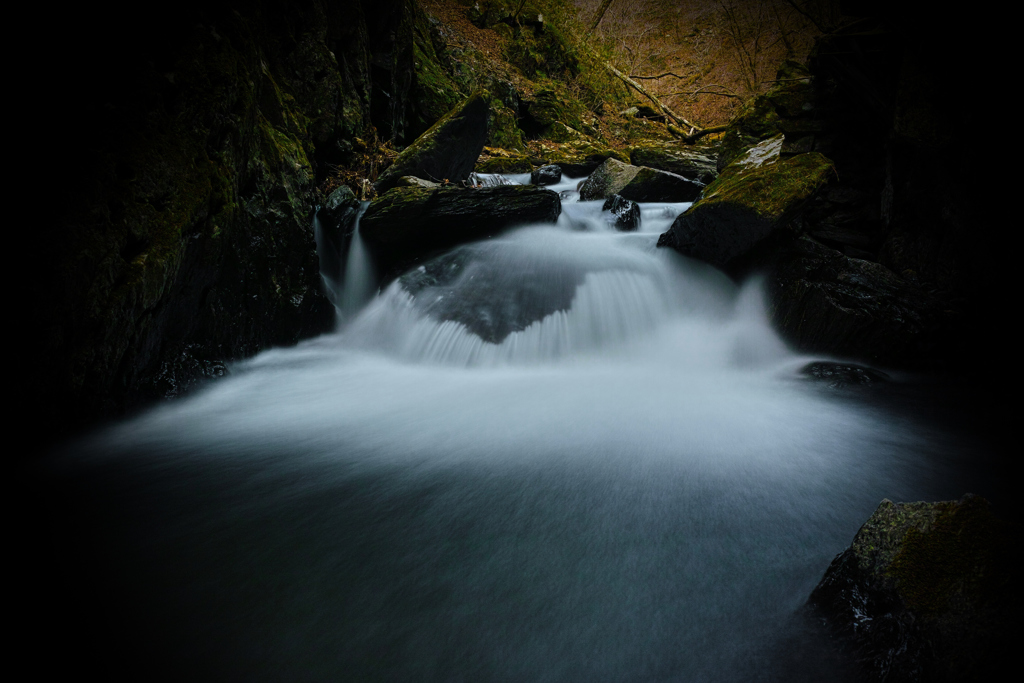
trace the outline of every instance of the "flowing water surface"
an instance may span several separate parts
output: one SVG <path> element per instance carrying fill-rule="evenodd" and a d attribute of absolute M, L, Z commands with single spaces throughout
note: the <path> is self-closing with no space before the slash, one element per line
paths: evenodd
<path fill-rule="evenodd" d="M 757 281 L 737 286 L 717 271 L 655 246 L 656 238 L 687 205 L 645 205 L 640 233 L 616 233 L 597 203 L 578 203 L 569 180 L 554 189 L 567 193 L 558 225 L 524 226 L 487 242 L 464 246 L 373 293 L 357 254 L 336 284 L 342 316 L 337 332 L 235 364 L 226 378 L 73 445 L 51 464 L 82 584 L 81 609 L 110 633 L 91 633 L 103 665 L 175 680 L 626 681 L 856 680 L 856 674 L 800 609 L 834 555 L 843 549 L 880 500 L 944 499 L 986 490 L 981 447 L 968 433 L 942 427 L 911 409 L 927 391 L 900 375 L 884 386 L 839 390 L 811 382 L 797 372 L 809 359 L 790 352 L 768 325 Z"/>

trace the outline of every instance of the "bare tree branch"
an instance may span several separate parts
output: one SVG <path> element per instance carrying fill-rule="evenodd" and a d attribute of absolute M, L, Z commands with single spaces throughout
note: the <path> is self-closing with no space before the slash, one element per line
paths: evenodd
<path fill-rule="evenodd" d="M 675 122 L 689 127 L 692 129 L 698 129 L 695 125 L 674 113 L 664 104 L 640 85 L 617 69 L 612 64 L 606 62 L 605 65 L 610 72 L 631 87 L 649 99 L 653 104 L 667 116 Z"/>

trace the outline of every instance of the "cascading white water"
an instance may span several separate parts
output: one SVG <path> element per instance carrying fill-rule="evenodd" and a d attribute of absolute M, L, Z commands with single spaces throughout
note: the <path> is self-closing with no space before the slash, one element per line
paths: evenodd
<path fill-rule="evenodd" d="M 738 287 L 715 270 L 654 246 L 657 236 L 686 205 L 645 206 L 639 234 L 615 233 L 598 203 L 576 203 L 571 179 L 555 189 L 567 193 L 558 225 L 524 226 L 491 241 L 464 247 L 393 282 L 331 335 L 260 354 L 192 397 L 168 404 L 78 444 L 66 472 L 114 522 L 95 530 L 98 564 L 145 587 L 122 596 L 133 624 L 132 641 L 179 674 L 214 680 L 309 680 L 640 681 L 841 680 L 852 675 L 796 614 L 818 579 L 880 499 L 956 498 L 971 484 L 962 464 L 979 450 L 897 410 L 841 395 L 797 378 L 803 359 L 786 349 L 767 321 L 757 282 Z M 356 283 L 363 275 L 354 241 L 345 275 Z"/>
<path fill-rule="evenodd" d="M 355 220 L 352 238 L 348 253 L 344 276 L 344 286 L 341 294 L 339 308 L 343 320 L 349 319 L 359 311 L 373 296 L 376 278 L 372 262 L 364 244 L 359 229 L 359 221 L 370 202 L 363 202 L 361 210 Z"/>

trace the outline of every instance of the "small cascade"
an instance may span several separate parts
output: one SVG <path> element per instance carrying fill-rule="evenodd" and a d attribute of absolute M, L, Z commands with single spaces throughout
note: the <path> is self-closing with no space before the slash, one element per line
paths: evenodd
<path fill-rule="evenodd" d="M 349 320 L 373 297 L 377 286 L 376 275 L 371 257 L 363 242 L 359 228 L 361 218 L 370 202 L 363 200 L 359 213 L 355 219 L 344 271 L 344 282 L 340 299 L 335 302 L 343 320 Z"/>

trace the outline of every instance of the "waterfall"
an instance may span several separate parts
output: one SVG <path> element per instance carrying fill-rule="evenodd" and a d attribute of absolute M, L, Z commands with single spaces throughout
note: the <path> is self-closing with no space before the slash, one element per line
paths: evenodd
<path fill-rule="evenodd" d="M 658 235 L 686 205 L 643 205 L 639 233 L 617 233 L 599 202 L 577 202 L 574 178 L 558 184 L 565 210 L 557 225 L 525 225 L 488 241 L 464 245 L 411 270 L 378 292 L 357 228 L 341 270 L 324 278 L 344 318 L 337 332 L 236 363 L 230 375 L 183 399 L 170 402 L 74 444 L 53 466 L 54 490 L 77 492 L 55 502 L 55 513 L 79 527 L 81 554 L 67 571 L 94 566 L 104 588 L 86 596 L 82 617 L 114 668 L 209 680 L 745 681 L 750 680 L 856 680 L 847 662 L 800 609 L 809 592 L 880 500 L 946 499 L 987 489 L 982 444 L 915 409 L 936 391 L 908 380 L 845 395 L 809 382 L 796 371 L 810 359 L 787 349 L 767 320 L 760 281 L 737 284 L 715 269 L 655 246 Z M 117 614 L 113 627 L 91 629 L 94 614 Z M 132 669 L 128 653 L 144 653 L 144 666 Z"/>
<path fill-rule="evenodd" d="M 346 262 L 344 273 L 344 285 L 338 307 L 343 320 L 350 319 L 372 297 L 376 284 L 376 276 L 370 256 L 365 247 L 359 229 L 360 221 L 368 206 L 369 201 L 363 201 L 359 212 L 354 221 L 353 231 Z"/>

